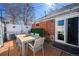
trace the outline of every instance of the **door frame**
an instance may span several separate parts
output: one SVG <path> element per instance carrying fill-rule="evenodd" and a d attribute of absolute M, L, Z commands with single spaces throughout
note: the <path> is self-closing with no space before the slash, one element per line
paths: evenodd
<path fill-rule="evenodd" d="M 64 22 L 64 41 L 58 40 L 57 37 L 58 39 L 57 34 L 58 34 L 57 31 L 57 21 L 55 21 L 55 30 L 56 28 L 55 33 L 55 41 L 58 42 L 72 46 L 77 47 L 79 47 L 79 22 L 78 25 L 78 45 L 71 44 L 67 43 L 67 38 L 68 26 L 68 18 L 71 18 L 78 17 L 78 23 L 79 21 L 79 16 L 72 16 L 74 17 L 62 18 L 58 19 L 60 20 L 61 19 L 62 20 L 63 18 Z"/>

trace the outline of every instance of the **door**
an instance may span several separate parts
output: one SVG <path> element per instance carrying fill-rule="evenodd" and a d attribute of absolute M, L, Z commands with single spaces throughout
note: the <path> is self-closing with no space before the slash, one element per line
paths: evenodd
<path fill-rule="evenodd" d="M 75 18 L 69 18 L 68 21 L 68 30 L 67 33 L 68 31 L 67 38 L 67 43 L 75 45 L 78 45 L 78 17 L 73 17 Z"/>

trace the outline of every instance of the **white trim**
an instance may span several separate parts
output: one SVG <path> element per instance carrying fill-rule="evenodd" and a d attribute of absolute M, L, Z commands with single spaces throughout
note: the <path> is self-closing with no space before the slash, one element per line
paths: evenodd
<path fill-rule="evenodd" d="M 65 12 L 70 12 L 75 9 L 79 8 L 79 6 L 65 10 L 59 12 L 59 10 L 57 13 L 57 11 L 51 14 L 46 17 L 40 18 L 41 19 L 45 19 L 56 16 L 60 14 L 67 13 Z"/>
<path fill-rule="evenodd" d="M 74 7 L 66 10 L 63 10 L 59 12 L 60 11 L 52 12 L 54 13 L 47 15 L 45 18 L 45 16 L 39 19 L 41 20 L 45 20 L 46 22 L 46 18 L 48 20 L 51 18 L 55 19 L 53 18 L 60 14 L 67 13 L 65 12 L 70 12 L 75 9 L 79 8 L 79 6 L 76 6 L 78 7 Z M 41 22 L 40 20 L 39 22 Z"/>
<path fill-rule="evenodd" d="M 67 13 L 67 12 L 70 12 L 71 14 L 72 10 L 79 8 L 79 6 L 73 8 L 71 8 L 67 10 L 64 10 L 59 12 L 54 12 L 54 13 L 52 13 L 52 14 L 47 16 L 46 17 L 44 16 L 44 17 L 40 18 L 40 21 L 37 22 L 35 23 L 38 23 L 38 22 L 48 21 L 48 20 L 52 20 L 61 15 L 60 14 Z M 77 16 L 79 12 L 73 12 L 72 14 L 74 13 L 77 13 Z M 66 15 L 69 15 L 69 14 L 66 14 Z M 41 21 L 42 20 L 42 21 Z"/>
<path fill-rule="evenodd" d="M 71 9 L 70 9 L 59 12 L 53 13 L 52 14 L 42 18 L 41 17 L 39 22 L 35 22 L 37 23 L 46 21 L 56 19 L 54 18 L 61 16 L 59 15 L 67 12 L 70 12 L 71 14 L 77 13 L 75 14 L 78 15 L 79 15 L 79 12 L 76 12 L 71 13 L 72 12 L 72 10 L 79 8 L 79 6 Z M 69 14 L 65 14 L 68 15 L 69 17 Z M 41 22 L 41 20 L 42 20 L 42 21 Z"/>
<path fill-rule="evenodd" d="M 79 45 L 79 16 L 78 18 L 78 47 Z"/>
<path fill-rule="evenodd" d="M 38 22 L 50 21 L 48 20 L 54 20 L 56 18 L 51 17 L 53 18 L 41 19 L 43 20 Z"/>
<path fill-rule="evenodd" d="M 53 18 L 43 19 L 40 21 L 34 23 L 37 24 L 41 22 L 50 21 L 51 20 L 55 20 L 55 18 L 51 17 Z M 33 22 L 32 24 L 34 24 Z"/>
<path fill-rule="evenodd" d="M 68 27 L 67 21 L 68 23 L 67 19 L 65 19 L 64 24 L 65 28 L 64 26 L 64 30 L 65 36 L 64 34 L 65 42 L 66 44 L 67 41 L 67 37 L 68 29 L 67 25 Z"/>
<path fill-rule="evenodd" d="M 74 17 L 78 17 L 79 16 L 79 12 L 75 12 L 71 13 L 60 15 L 54 18 L 58 19 L 62 19 L 60 18 L 65 19 L 66 19 Z"/>

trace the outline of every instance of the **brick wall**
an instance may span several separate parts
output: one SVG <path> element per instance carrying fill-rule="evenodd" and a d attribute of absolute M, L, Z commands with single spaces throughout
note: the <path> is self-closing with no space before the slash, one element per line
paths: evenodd
<path fill-rule="evenodd" d="M 52 34 L 55 34 L 55 20 L 50 20 L 46 21 L 43 21 L 39 23 L 35 24 L 32 24 L 32 28 L 42 28 L 45 32 L 45 36 L 49 36 L 48 37 Z M 36 25 L 39 24 L 39 26 Z"/>
<path fill-rule="evenodd" d="M 47 26 L 46 30 L 47 30 L 49 34 L 54 34 L 55 32 L 55 24 L 54 20 L 49 20 L 51 21 L 46 21 L 46 28 Z"/>
<path fill-rule="evenodd" d="M 35 27 L 35 23 L 33 23 L 32 26 L 33 30 Z"/>

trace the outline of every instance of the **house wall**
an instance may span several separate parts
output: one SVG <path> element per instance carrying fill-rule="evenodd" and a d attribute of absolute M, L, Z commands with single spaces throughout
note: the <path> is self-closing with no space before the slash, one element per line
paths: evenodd
<path fill-rule="evenodd" d="M 68 35 L 67 30 L 68 32 L 67 28 L 68 24 L 67 25 L 67 20 L 68 18 L 79 17 L 79 12 L 74 12 L 72 13 L 60 15 L 56 17 L 55 18 L 55 41 L 66 44 L 73 46 L 76 46 L 68 43 L 67 42 L 67 33 Z M 57 21 L 60 20 L 64 20 L 64 41 L 58 40 L 58 31 L 57 33 L 58 29 L 58 27 L 57 23 L 58 25 Z M 78 35 L 78 47 L 79 45 L 79 33 Z"/>
<path fill-rule="evenodd" d="M 46 21 L 47 27 L 48 28 L 46 28 L 49 34 L 54 34 L 55 32 L 55 24 L 54 20 L 49 20 L 51 21 Z"/>
<path fill-rule="evenodd" d="M 48 31 L 46 29 L 46 22 L 40 22 L 40 29 L 41 27 L 44 31 Z"/>
<path fill-rule="evenodd" d="M 39 25 L 38 27 L 35 23 L 33 24 L 32 25 L 33 30 L 35 28 L 40 28 L 40 27 L 40 23 L 36 23 Z"/>

